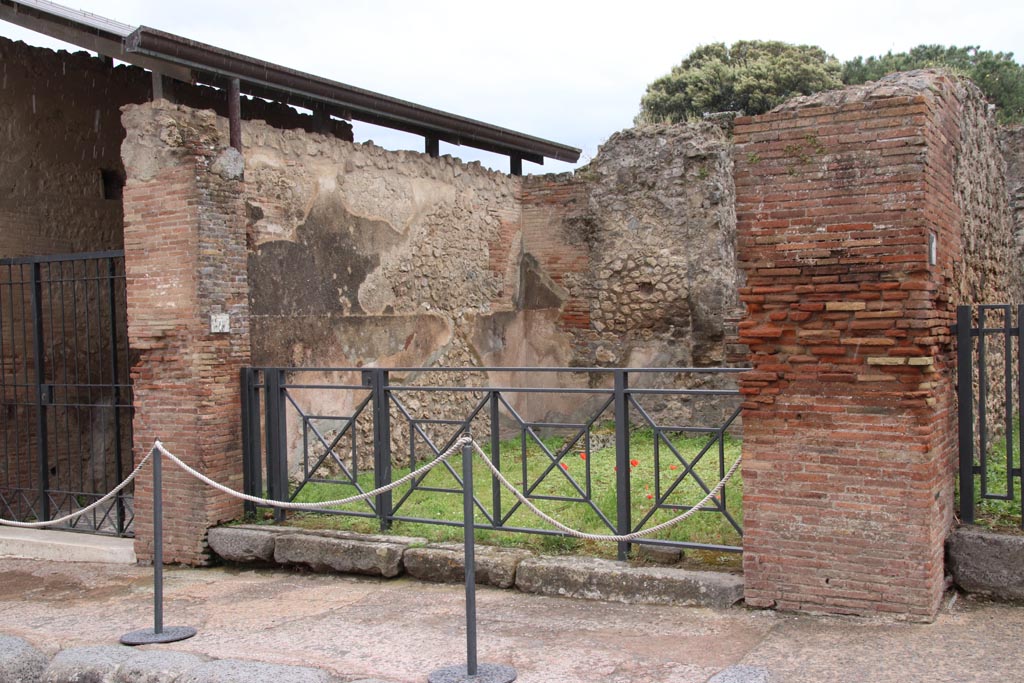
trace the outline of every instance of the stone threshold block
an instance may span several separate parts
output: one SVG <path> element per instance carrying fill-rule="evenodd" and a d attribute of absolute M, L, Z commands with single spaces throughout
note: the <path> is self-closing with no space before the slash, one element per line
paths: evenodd
<path fill-rule="evenodd" d="M 420 580 L 447 583 L 458 583 L 464 581 L 465 576 L 463 544 L 453 543 L 443 543 L 411 548 L 406 551 L 403 557 L 406 571 L 409 575 Z M 481 545 L 476 545 L 475 550 L 475 577 L 478 584 L 510 589 L 515 584 L 516 570 L 523 560 L 534 557 L 530 551 Z"/>
<path fill-rule="evenodd" d="M 212 551 L 227 562 L 242 563 L 259 563 L 274 564 L 275 539 L 282 534 L 296 531 L 291 528 L 256 525 L 231 526 L 209 528 L 207 540 Z"/>
<path fill-rule="evenodd" d="M 727 608 L 743 599 L 743 576 L 718 572 L 691 571 L 672 567 L 635 567 L 625 563 L 589 557 L 538 557 L 526 550 L 476 545 L 476 583 L 502 588 L 514 588 L 531 593 L 640 604 L 665 604 Z M 464 549 L 460 543 L 428 543 L 422 538 L 252 525 L 212 528 L 209 533 L 209 545 L 224 561 L 268 565 L 304 565 L 318 572 L 341 572 L 389 578 L 405 573 L 419 580 L 447 583 L 464 581 Z"/>
<path fill-rule="evenodd" d="M 998 533 L 973 526 L 963 526 L 953 531 L 947 542 L 947 566 L 957 586 L 966 592 L 984 595 L 1003 600 L 1024 600 L 1024 535 Z"/>
<path fill-rule="evenodd" d="M 402 574 L 404 570 L 403 555 L 411 546 L 421 546 L 426 544 L 426 539 L 413 537 L 391 536 L 358 534 L 339 531 L 323 531 L 301 530 L 301 532 L 278 534 L 275 539 L 274 558 L 277 563 L 287 565 L 305 565 L 318 572 L 331 571 L 389 578 Z"/>
<path fill-rule="evenodd" d="M 516 587 L 524 592 L 635 604 L 667 604 L 727 608 L 743 599 L 744 582 L 742 576 L 716 572 L 698 572 L 668 567 L 632 567 L 622 562 L 592 558 L 561 557 L 526 559 L 519 564 L 516 577 Z"/>

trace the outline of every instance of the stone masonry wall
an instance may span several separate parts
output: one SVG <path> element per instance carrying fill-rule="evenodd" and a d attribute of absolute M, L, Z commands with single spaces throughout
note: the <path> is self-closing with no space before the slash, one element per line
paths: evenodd
<path fill-rule="evenodd" d="M 122 151 L 128 177 L 124 198 L 128 322 L 130 347 L 140 356 L 131 371 L 135 398 L 134 441 L 136 462 L 144 456 L 158 438 L 173 453 L 217 481 L 240 491 L 242 484 L 238 381 L 240 368 L 249 364 L 250 353 L 244 205 L 242 198 L 243 161 L 237 151 L 227 146 L 228 130 L 212 111 L 197 111 L 163 101 L 126 107 L 123 120 L 128 133 Z M 164 556 L 168 563 L 204 564 L 209 558 L 204 539 L 206 528 L 241 515 L 241 503 L 200 483 L 168 463 L 164 469 Z M 152 469 L 145 469 L 136 483 L 136 551 L 141 559 L 152 558 Z M 211 324 L 217 315 L 227 315 L 229 332 L 214 332 Z"/>
<path fill-rule="evenodd" d="M 1024 126 L 1003 127 L 999 132 L 999 147 L 1006 164 L 1006 180 L 1014 222 L 1014 231 L 1018 245 L 1024 245 Z"/>
<path fill-rule="evenodd" d="M 592 164 L 572 175 L 512 178 L 452 159 L 386 150 L 253 123 L 244 126 L 245 198 L 249 229 L 254 362 L 260 365 L 323 367 L 400 366 L 715 366 L 734 359 L 726 355 L 727 317 L 736 310 L 731 164 L 727 134 L 713 125 L 658 127 L 615 135 Z M 577 397 L 533 394 L 508 397 L 527 419 L 580 417 L 593 407 Z M 611 379 L 574 373 L 512 377 L 500 372 L 476 380 L 504 384 L 526 381 L 542 386 L 587 387 Z M 420 417 L 461 417 L 467 412 L 471 398 L 421 394 L 410 397 Z M 683 398 L 651 409 L 720 424 L 728 406 Z M 359 396 L 304 392 L 303 410 L 322 415 L 346 415 Z M 713 378 L 644 377 L 651 383 L 709 387 L 723 383 Z M 458 383 L 470 378 L 423 376 L 416 381 Z M 296 417 L 288 427 L 296 449 L 302 436 Z M 401 428 L 393 426 L 396 448 L 405 449 Z"/>
<path fill-rule="evenodd" d="M 572 343 L 572 365 L 620 367 L 716 367 L 746 360 L 730 353 L 739 309 L 736 288 L 734 193 L 730 133 L 717 125 L 706 123 L 636 128 L 614 134 L 592 162 L 571 176 L 542 176 L 523 179 L 523 252 L 551 279 L 547 299 L 558 304 L 561 314 L 559 325 Z M 677 397 L 651 408 L 697 424 L 720 424 L 733 406 L 731 402 Z M 735 386 L 726 376 L 644 377 L 654 385 L 694 388 L 718 388 Z"/>
<path fill-rule="evenodd" d="M 738 257 L 749 278 L 740 295 L 748 310 L 739 335 L 750 347 L 753 370 L 740 381 L 744 395 L 745 577 L 748 604 L 851 613 L 895 612 L 923 619 L 933 619 L 943 592 L 943 544 L 952 520 L 952 487 L 956 450 L 953 340 L 950 335 L 955 305 L 963 296 L 1007 296 L 1013 288 L 1001 266 L 988 266 L 983 286 L 977 254 L 1008 244 L 995 169 L 990 157 L 992 130 L 979 91 L 941 74 L 917 71 L 855 88 L 798 99 L 766 115 L 736 121 Z M 937 262 L 929 264 L 929 235 L 937 238 Z"/>

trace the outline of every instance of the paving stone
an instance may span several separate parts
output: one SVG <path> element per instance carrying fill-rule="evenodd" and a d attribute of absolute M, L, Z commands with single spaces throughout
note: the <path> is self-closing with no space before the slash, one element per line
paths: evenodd
<path fill-rule="evenodd" d="M 41 679 L 41 683 L 114 683 L 118 667 L 134 655 L 133 649 L 126 646 L 115 645 L 73 648 L 61 651 L 54 657 L 45 670 Z"/>
<path fill-rule="evenodd" d="M 43 653 L 26 641 L 20 638 L 0 635 L 0 680 L 4 683 L 39 683 L 49 660 Z"/>
<path fill-rule="evenodd" d="M 155 650 L 135 650 L 130 658 L 120 665 L 112 679 L 112 683 L 175 683 L 185 673 L 208 661 L 207 657 L 180 652 Z"/>
<path fill-rule="evenodd" d="M 737 665 L 726 668 L 712 677 L 707 683 L 771 683 L 772 679 L 770 672 L 766 669 L 762 667 L 749 666 L 743 665 Z"/>
<path fill-rule="evenodd" d="M 966 592 L 981 594 L 1004 600 L 1024 600 L 1024 535 L 1001 534 L 971 526 L 965 526 L 954 530 L 947 543 L 948 566 L 956 584 Z"/>
<path fill-rule="evenodd" d="M 322 670 L 307 667 L 279 665 L 230 659 L 221 659 L 201 664 L 180 676 L 174 683 L 340 683 L 339 679 Z"/>
<path fill-rule="evenodd" d="M 403 554 L 412 544 L 423 545 L 426 539 L 418 538 L 348 534 L 344 532 L 310 532 L 281 534 L 276 538 L 274 556 L 276 561 L 283 564 L 296 564 L 305 565 L 316 571 L 331 571 L 387 577 L 397 576 L 403 572 Z"/>
<path fill-rule="evenodd" d="M 672 604 L 724 608 L 733 605 L 743 598 L 743 580 L 741 576 L 716 572 L 699 572 L 667 567 L 631 567 L 625 563 L 591 558 L 567 557 L 563 558 L 537 558 L 524 560 L 519 565 L 516 576 L 516 587 L 525 592 L 548 595 L 644 604 Z"/>
<path fill-rule="evenodd" d="M 446 543 L 408 549 L 404 555 L 403 560 L 407 574 L 421 580 L 448 583 L 464 582 L 464 544 Z M 530 551 L 477 545 L 475 560 L 476 569 L 475 574 L 477 584 L 508 588 L 514 586 L 516 570 L 521 561 L 534 556 Z"/>

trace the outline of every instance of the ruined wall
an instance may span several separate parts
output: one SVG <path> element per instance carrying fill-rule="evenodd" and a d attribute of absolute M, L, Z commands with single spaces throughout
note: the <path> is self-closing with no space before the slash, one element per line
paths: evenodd
<path fill-rule="evenodd" d="M 134 454 L 137 463 L 159 439 L 172 453 L 217 481 L 240 491 L 242 486 L 240 405 L 238 382 L 241 367 L 250 363 L 248 283 L 245 276 L 247 255 L 241 155 L 228 145 L 228 127 L 211 111 L 199 111 L 162 101 L 126 107 L 123 118 L 128 133 L 122 149 L 129 180 L 125 189 L 125 259 L 129 345 L 139 356 L 131 371 L 135 400 L 134 423 Z M 169 464 L 163 472 L 165 553 L 166 562 L 204 563 L 210 559 L 204 541 L 206 528 L 241 515 L 240 501 L 214 490 Z M 147 467 L 136 481 L 136 554 L 145 559 L 153 557 L 152 470 Z M 214 325 L 215 317 L 224 315 L 225 327 Z"/>
<path fill-rule="evenodd" d="M 522 246 L 524 254 L 523 289 L 544 294 L 524 297 L 524 302 L 536 307 L 543 303 L 559 311 L 558 326 L 571 344 L 570 364 L 581 366 L 634 367 L 716 367 L 743 360 L 731 351 L 739 309 L 736 289 L 734 189 L 729 131 L 717 125 L 703 123 L 638 128 L 615 133 L 602 147 L 594 161 L 571 176 L 547 176 L 524 178 Z M 730 403 L 703 398 L 696 402 L 677 397 L 656 408 L 697 424 L 720 423 Z M 729 378 L 706 376 L 646 377 L 651 384 L 705 388 L 733 386 Z M 538 269 L 551 283 L 531 274 Z"/>
<path fill-rule="evenodd" d="M 583 325 L 565 324 L 572 331 L 576 361 L 598 365 L 638 365 L 713 366 L 725 364 L 725 315 L 737 308 L 731 142 L 726 131 L 709 124 L 646 127 L 617 132 L 603 146 L 594 161 L 576 174 L 575 182 L 584 184 L 584 198 L 562 219 L 561 232 L 568 244 L 585 247 L 589 258 L 564 279 L 569 302 L 586 302 Z M 538 230 L 524 220 L 525 251 L 534 253 Z M 559 256 L 559 250 L 544 244 L 535 250 L 542 265 Z M 527 194 L 533 180 L 526 180 Z"/>
<path fill-rule="evenodd" d="M 1002 128 L 999 132 L 999 146 L 1006 164 L 1006 183 L 1009 195 L 1009 200 L 1014 222 L 1014 231 L 1018 246 L 1024 248 L 1024 126 L 1019 125 Z"/>
<path fill-rule="evenodd" d="M 256 121 L 244 127 L 245 197 L 249 226 L 254 362 L 259 365 L 322 367 L 400 366 L 718 366 L 727 362 L 728 317 L 736 314 L 733 196 L 728 134 L 712 125 L 656 127 L 616 134 L 589 166 L 573 174 L 512 178 L 452 159 L 382 149 L 294 131 L 279 131 Z M 594 407 L 578 397 L 534 394 L 509 396 L 516 409 L 529 420 L 579 418 Z M 678 398 L 651 408 L 683 419 L 720 423 L 727 407 L 713 401 Z M 464 417 L 470 397 L 416 396 L 420 416 Z M 588 387 L 610 383 L 610 375 L 535 374 L 527 381 L 538 386 Z M 303 409 L 316 414 L 345 414 L 356 399 L 305 393 Z M 718 387 L 728 379 L 643 376 L 652 385 Z M 524 381 L 499 371 L 479 380 L 500 385 Z M 466 381 L 468 377 L 423 377 L 425 383 Z"/>
<path fill-rule="evenodd" d="M 753 371 L 743 376 L 744 410 L 745 581 L 748 604 L 856 613 L 897 612 L 925 619 L 933 618 L 943 591 L 943 543 L 952 519 L 956 440 L 954 340 L 950 333 L 956 303 L 966 297 L 1004 298 L 1013 294 L 1013 272 L 990 260 L 1005 257 L 1010 240 L 992 126 L 977 88 L 940 73 L 913 71 L 870 84 L 795 100 L 765 115 L 736 121 L 738 258 L 749 279 L 740 296 L 748 310 L 739 337 L 750 346 Z M 936 237 L 936 262 L 929 261 L 929 237 Z"/>

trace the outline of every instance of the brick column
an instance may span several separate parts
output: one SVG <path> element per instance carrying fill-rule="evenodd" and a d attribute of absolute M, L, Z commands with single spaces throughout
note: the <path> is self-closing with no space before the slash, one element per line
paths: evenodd
<path fill-rule="evenodd" d="M 740 341 L 749 345 L 753 369 L 740 381 L 744 402 L 744 567 L 748 605 L 859 614 L 889 612 L 923 620 L 933 619 L 943 593 L 943 546 L 952 518 L 956 428 L 952 339 L 954 262 L 960 257 L 960 217 L 953 186 L 955 155 L 960 136 L 954 83 L 942 75 L 926 75 L 805 98 L 775 113 L 737 119 L 735 131 L 739 261 L 748 278 L 740 293 L 748 313 L 740 325 Z M 932 239 L 937 247 L 934 265 L 929 254 Z"/>
<path fill-rule="evenodd" d="M 128 177 L 124 193 L 127 296 L 130 347 L 136 356 L 132 369 L 134 397 L 134 453 L 136 462 L 148 452 L 156 438 L 196 469 L 237 490 L 242 489 L 241 438 L 238 382 L 239 368 L 249 362 L 249 330 L 247 268 L 241 155 L 228 147 L 226 127 L 211 113 L 160 102 L 126 107 L 123 119 L 127 134 L 122 150 Z M 203 564 L 209 559 L 205 539 L 207 527 L 241 514 L 241 504 L 205 486 L 171 465 L 164 464 L 164 556 L 168 563 Z M 135 487 L 136 552 L 142 560 L 152 557 L 151 471 L 147 468 Z M 226 320 L 229 332 L 216 331 Z"/>

